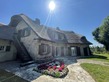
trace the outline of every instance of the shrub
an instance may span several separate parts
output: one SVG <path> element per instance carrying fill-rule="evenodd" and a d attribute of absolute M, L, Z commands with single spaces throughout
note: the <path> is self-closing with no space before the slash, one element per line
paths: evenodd
<path fill-rule="evenodd" d="M 56 72 L 55 75 L 55 77 L 59 78 L 60 77 L 60 73 L 58 72 Z"/>
<path fill-rule="evenodd" d="M 44 71 L 43 74 L 47 75 L 49 73 L 46 71 Z"/>

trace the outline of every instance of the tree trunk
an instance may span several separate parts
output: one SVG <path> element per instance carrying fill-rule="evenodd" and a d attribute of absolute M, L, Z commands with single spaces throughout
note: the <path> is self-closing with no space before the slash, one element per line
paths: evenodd
<path fill-rule="evenodd" d="M 109 51 L 109 44 L 105 45 L 104 44 L 106 51 Z"/>

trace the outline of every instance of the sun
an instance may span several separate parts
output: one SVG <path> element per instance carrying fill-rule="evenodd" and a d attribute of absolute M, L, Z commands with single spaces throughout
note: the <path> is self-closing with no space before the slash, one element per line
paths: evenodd
<path fill-rule="evenodd" d="M 49 6 L 49 8 L 52 12 L 55 8 L 55 6 L 56 6 L 54 1 L 50 1 Z"/>

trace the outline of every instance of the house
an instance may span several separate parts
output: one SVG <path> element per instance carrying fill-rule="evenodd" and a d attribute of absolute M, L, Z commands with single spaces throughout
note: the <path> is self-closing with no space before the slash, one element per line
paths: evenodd
<path fill-rule="evenodd" d="M 15 15 L 11 17 L 11 20 L 8 26 L 9 28 L 7 29 L 11 29 L 14 30 L 13 37 L 14 38 L 12 38 L 17 49 L 18 54 L 22 61 L 28 61 L 33 60 L 37 62 L 44 62 L 52 59 L 56 57 L 67 56 L 89 56 L 91 55 L 89 47 L 90 43 L 91 44 L 86 38 L 86 37 L 76 33 L 72 31 L 65 31 L 61 30 L 58 28 L 53 28 L 45 26 L 40 24 L 40 20 L 36 19 L 35 21 L 31 19 L 25 15 L 23 14 L 19 14 L 21 15 Z M 2 36 L 1 34 L 0 36 Z"/>
<path fill-rule="evenodd" d="M 16 49 L 13 42 L 13 35 L 15 28 L 10 28 L 9 26 L 2 24 L 0 24 L 0 62 L 2 62 L 10 60 L 14 60 L 16 57 Z"/>

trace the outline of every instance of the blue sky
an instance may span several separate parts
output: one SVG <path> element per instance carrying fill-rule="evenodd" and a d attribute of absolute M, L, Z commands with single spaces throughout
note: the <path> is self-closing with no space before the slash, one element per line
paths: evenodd
<path fill-rule="evenodd" d="M 109 0 L 54 0 L 56 4 L 56 9 L 51 14 L 51 18 L 48 19 L 50 19 L 46 25 L 49 26 L 56 27 L 60 27 L 60 29 L 66 30 L 73 31 L 80 34 L 85 35 L 89 41 L 90 41 L 95 45 L 101 45 L 94 40 L 93 39 L 92 32 L 96 27 L 100 26 L 104 18 L 106 18 L 109 14 Z M 0 22 L 7 24 L 10 22 L 10 19 L 13 15 L 22 13 L 28 16 L 33 19 L 38 18 L 40 19 L 41 23 L 41 24 L 45 24 L 45 22 L 49 13 L 49 10 L 48 5 L 51 0 L 1 0 L 0 3 Z"/>

